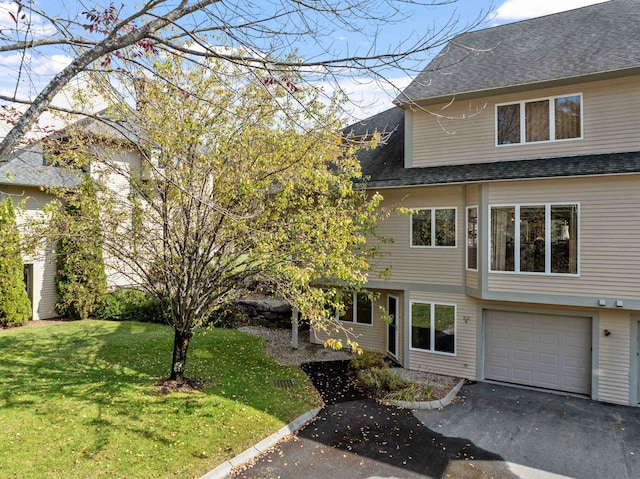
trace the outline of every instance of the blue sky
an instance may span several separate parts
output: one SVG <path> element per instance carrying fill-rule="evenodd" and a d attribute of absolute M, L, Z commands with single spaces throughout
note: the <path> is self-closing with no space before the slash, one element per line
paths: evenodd
<path fill-rule="evenodd" d="M 400 23 L 387 26 L 377 39 L 380 46 L 395 45 L 402 39 L 417 38 L 430 29 L 438 30 L 452 18 L 455 24 L 451 34 L 464 30 L 480 16 L 489 16 L 482 28 L 540 16 L 602 2 L 602 0 L 459 0 L 449 5 L 423 6 L 408 5 Z M 341 87 L 349 93 L 355 104 L 351 109 L 354 117 L 361 119 L 391 106 L 391 100 L 411 79 L 407 72 L 395 71 L 385 72 L 385 77 L 394 85 L 384 84 L 363 76 L 357 83 L 341 80 Z M 32 96 L 71 60 L 70 54 L 62 50 L 57 51 L 52 49 L 45 56 L 27 58 L 27 63 L 34 74 L 31 82 L 23 82 L 20 89 L 22 96 Z M 342 30 L 339 26 L 327 24 L 322 30 L 326 41 L 336 55 L 349 55 L 355 52 L 366 53 L 374 33 L 364 30 L 360 35 Z M 35 4 L 52 16 L 64 16 L 65 11 L 84 11 L 96 2 L 106 6 L 108 0 L 34 0 Z M 14 93 L 16 70 L 23 60 L 17 53 L 0 54 L 0 94 L 9 95 Z M 15 12 L 15 4 L 6 0 L 0 0 L 0 29 L 11 27 L 12 23 L 8 12 Z M 297 43 L 298 54 L 311 59 L 316 53 L 311 43 Z M 438 49 L 434 49 L 412 66 L 418 69 L 425 66 Z M 36 30 L 42 37 L 51 32 L 46 24 L 35 19 Z M 251 8 L 268 8 L 270 0 L 254 0 Z M 380 2 L 376 13 L 383 15 L 388 7 L 386 2 Z M 376 26 L 374 21 L 364 26 L 373 30 Z M 227 5 L 243 5 L 243 2 L 234 2 Z M 225 9 L 226 2 L 215 7 Z M 428 4 L 430 0 L 418 0 Z"/>

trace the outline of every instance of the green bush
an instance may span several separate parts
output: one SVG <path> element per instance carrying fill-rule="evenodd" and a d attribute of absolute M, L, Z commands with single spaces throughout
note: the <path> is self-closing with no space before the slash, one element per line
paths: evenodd
<path fill-rule="evenodd" d="M 11 197 L 6 197 L 0 204 L 0 325 L 7 327 L 23 325 L 31 318 L 32 310 L 31 304 L 27 294 L 23 278 L 24 267 L 20 251 L 19 234 L 15 219 L 15 214 Z"/>
<path fill-rule="evenodd" d="M 383 398 L 389 393 L 398 391 L 408 387 L 412 384 L 396 374 L 389 368 L 384 368 L 371 368 L 358 371 L 356 376 L 359 383 L 366 393 L 379 398 Z"/>
<path fill-rule="evenodd" d="M 350 366 L 352 370 L 357 371 L 373 368 L 384 368 L 388 367 L 385 361 L 386 354 L 379 351 L 367 350 L 363 350 L 361 354 L 353 354 L 350 360 Z"/>
<path fill-rule="evenodd" d="M 59 212 L 58 222 L 62 223 L 65 235 L 58 243 L 55 284 L 58 294 L 56 309 L 58 313 L 71 319 L 86 319 L 95 313 L 99 300 L 106 292 L 106 276 L 102 251 L 103 245 L 96 192 L 88 176 L 77 189 L 67 197 L 64 210 Z"/>
<path fill-rule="evenodd" d="M 374 368 L 361 370 L 357 372 L 356 377 L 357 382 L 366 394 L 381 399 L 404 401 L 420 401 L 429 400 L 431 396 L 431 387 L 427 385 L 417 383 L 413 383 L 404 379 L 395 373 L 391 368 L 386 367 L 384 368 Z"/>
<path fill-rule="evenodd" d="M 154 298 L 142 291 L 132 288 L 127 289 L 118 289 L 104 296 L 96 312 L 96 317 L 100 319 L 118 321 L 134 321 L 158 323 L 165 323 L 165 318 L 160 303 Z"/>

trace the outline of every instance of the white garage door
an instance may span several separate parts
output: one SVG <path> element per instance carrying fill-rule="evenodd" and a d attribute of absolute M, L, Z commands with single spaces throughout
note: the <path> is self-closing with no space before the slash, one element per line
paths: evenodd
<path fill-rule="evenodd" d="M 510 312 L 487 310 L 484 313 L 485 335 L 485 345 L 484 374 L 487 379 L 577 393 L 589 394 L 591 390 L 591 319 L 582 317 Z"/>

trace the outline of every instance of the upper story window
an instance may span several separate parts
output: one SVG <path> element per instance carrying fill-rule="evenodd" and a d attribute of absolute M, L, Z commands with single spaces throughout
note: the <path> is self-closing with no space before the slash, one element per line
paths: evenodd
<path fill-rule="evenodd" d="M 476 205 L 471 207 L 467 207 L 467 254 L 466 252 L 467 269 L 472 270 L 477 270 L 478 257 L 477 253 L 478 237 L 478 209 Z"/>
<path fill-rule="evenodd" d="M 411 247 L 456 247 L 456 208 L 424 208 L 411 215 Z"/>
<path fill-rule="evenodd" d="M 556 274 L 578 274 L 578 204 L 540 204 L 538 205 L 514 205 L 490 207 L 490 244 L 491 272 L 502 272 Z"/>
<path fill-rule="evenodd" d="M 573 94 L 572 95 L 552 97 L 506 104 L 497 104 L 496 109 L 496 142 L 497 146 L 504 145 L 577 139 L 582 137 L 582 94 Z"/>

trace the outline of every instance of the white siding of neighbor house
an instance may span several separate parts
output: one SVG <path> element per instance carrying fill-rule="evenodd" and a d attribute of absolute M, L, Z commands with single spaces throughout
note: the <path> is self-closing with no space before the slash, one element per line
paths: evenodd
<path fill-rule="evenodd" d="M 103 164 L 96 163 L 92 164 L 91 175 L 95 177 L 105 174 L 108 176 L 102 179 L 116 195 L 121 206 L 125 208 L 129 208 L 129 196 L 131 193 L 131 184 L 130 186 L 131 175 L 137 175 L 140 173 L 141 163 L 139 154 L 134 151 L 130 151 L 122 149 L 108 150 L 104 154 L 109 160 Z M 117 260 L 105 250 L 104 255 L 105 269 L 108 287 L 127 286 L 138 283 L 132 279 L 134 275 L 126 266 L 119 264 Z M 131 216 L 128 216 L 128 221 L 132 221 Z"/>
<path fill-rule="evenodd" d="M 488 286 L 490 291 L 519 292 L 581 296 L 596 296 L 601 298 L 636 299 L 640 288 L 640 195 L 640 175 L 544 180 L 493 183 L 489 185 L 489 204 L 536 203 L 554 202 L 561 203 L 574 202 L 579 204 L 579 277 L 504 273 L 489 273 Z"/>
<path fill-rule="evenodd" d="M 420 167 L 491 162 L 599 153 L 605 153 L 640 150 L 640 114 L 640 96 L 638 92 L 639 76 L 593 82 L 462 101 L 455 101 L 451 104 L 430 105 L 425 107 L 428 112 L 417 110 L 413 112 L 413 167 Z M 514 102 L 575 93 L 583 93 L 583 139 L 554 142 L 496 146 L 495 133 L 495 105 L 499 103 Z"/>
<path fill-rule="evenodd" d="M 463 186 L 447 186 L 443 187 L 425 187 L 390 189 L 381 191 L 384 199 L 381 205 L 385 208 L 395 208 L 399 207 L 410 208 L 455 207 L 457 212 L 456 247 L 444 248 L 436 247 L 428 248 L 410 247 L 411 216 L 407 214 L 393 214 L 378 225 L 377 234 L 384 238 L 393 238 L 393 243 L 379 244 L 384 256 L 372 262 L 374 272 L 371 279 L 377 279 L 375 272 L 390 267 L 392 282 L 433 283 L 459 286 L 463 284 L 463 272 L 465 264 L 465 244 L 466 239 L 465 210 L 463 199 Z M 371 244 L 377 244 L 372 239 Z"/>
<path fill-rule="evenodd" d="M 631 361 L 630 354 L 631 332 L 631 320 L 629 312 L 612 310 L 602 310 L 600 314 L 600 322 L 597 337 L 599 353 L 599 363 L 597 367 L 599 383 L 597 400 L 613 403 L 629 405 L 630 399 L 630 369 Z M 605 328 L 612 333 L 608 336 L 603 335 Z"/>
<path fill-rule="evenodd" d="M 477 328 L 478 324 L 476 307 L 473 299 L 463 295 L 433 293 L 410 291 L 410 301 L 415 301 L 439 304 L 456 304 L 456 352 L 456 356 L 421 351 L 410 349 L 408 363 L 404 365 L 409 369 L 431 372 L 446 375 L 472 379 L 476 379 L 476 360 Z M 405 320 L 410 329 L 410 311 L 406 311 Z M 464 317 L 469 317 L 465 323 Z"/>
<path fill-rule="evenodd" d="M 33 264 L 32 289 L 32 316 L 33 320 L 52 318 L 58 316 L 54 308 L 58 298 L 55 286 L 56 261 L 54 252 L 50 246 L 43 245 L 32 257 L 23 255 L 24 264 Z M 36 219 L 40 216 L 42 207 L 53 198 L 36 187 L 11 186 L 5 185 L 0 190 L 11 195 L 16 206 L 17 224 L 24 230 L 26 223 L 30 220 Z"/>

